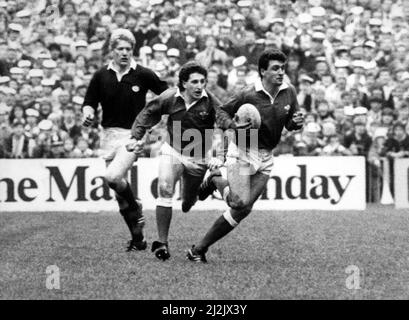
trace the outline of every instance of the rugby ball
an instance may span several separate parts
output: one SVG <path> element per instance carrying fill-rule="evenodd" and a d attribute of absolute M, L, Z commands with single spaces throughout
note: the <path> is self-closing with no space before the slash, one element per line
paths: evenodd
<path fill-rule="evenodd" d="M 247 103 L 240 106 L 240 107 L 237 111 L 234 118 L 237 124 L 245 123 L 247 122 L 251 122 L 252 124 L 251 128 L 255 129 L 259 129 L 261 125 L 261 117 L 259 111 L 254 105 Z"/>

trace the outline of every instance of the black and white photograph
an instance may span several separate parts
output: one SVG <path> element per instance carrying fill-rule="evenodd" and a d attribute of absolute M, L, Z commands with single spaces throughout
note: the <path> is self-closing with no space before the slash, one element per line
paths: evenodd
<path fill-rule="evenodd" d="M 144 309 L 143 302 L 153 302 L 147 312 L 167 319 L 224 318 L 248 319 L 256 310 L 255 301 L 293 300 L 408 300 L 409 294 L 409 0 L 0 0 L 0 300 L 130 300 L 138 303 L 136 308 Z"/>

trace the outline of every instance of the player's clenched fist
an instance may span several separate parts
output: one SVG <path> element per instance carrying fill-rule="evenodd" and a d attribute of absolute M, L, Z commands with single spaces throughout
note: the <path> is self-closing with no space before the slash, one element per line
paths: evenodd
<path fill-rule="evenodd" d="M 299 126 L 303 125 L 304 121 L 304 115 L 303 113 L 299 111 L 299 112 L 294 113 L 292 120 L 297 126 Z"/>
<path fill-rule="evenodd" d="M 88 106 L 84 106 L 83 111 L 83 120 L 82 125 L 86 127 L 90 126 L 93 123 L 95 115 L 95 111 L 92 107 Z"/>

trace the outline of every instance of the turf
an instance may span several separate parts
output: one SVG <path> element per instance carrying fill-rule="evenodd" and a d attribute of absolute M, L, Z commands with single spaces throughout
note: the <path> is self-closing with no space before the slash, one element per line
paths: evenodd
<path fill-rule="evenodd" d="M 124 249 L 128 238 L 127 230 L 119 215 L 111 213 L 0 213 L 0 299 L 405 299 L 409 298 L 409 216 L 408 212 L 380 206 L 369 206 L 365 212 L 325 212 L 315 211 L 281 212 L 255 211 L 232 233 L 212 247 L 208 254 L 209 264 L 196 264 L 185 260 L 185 252 L 205 231 L 220 213 L 209 211 L 193 211 L 186 214 L 176 210 L 172 223 L 170 243 L 172 258 L 165 262 L 158 261 L 150 251 L 126 253 Z M 60 290 L 50 290 L 46 288 L 46 267 L 54 264 L 60 268 Z M 347 276 L 346 269 L 350 264 L 360 268 L 360 288 L 356 290 L 346 289 Z M 156 224 L 153 211 L 147 211 L 146 235 L 150 246 L 156 235 Z"/>

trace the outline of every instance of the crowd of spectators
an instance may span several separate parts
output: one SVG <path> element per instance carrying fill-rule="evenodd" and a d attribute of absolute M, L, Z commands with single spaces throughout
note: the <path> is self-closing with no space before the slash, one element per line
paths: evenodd
<path fill-rule="evenodd" d="M 302 132 L 292 133 L 284 132 L 283 138 L 275 152 L 280 155 L 312 156 L 327 155 L 364 155 L 372 165 L 378 166 L 381 157 L 409 157 L 409 1 L 401 0 L 219 0 L 213 1 L 169 0 L 0 0 L 0 158 L 62 158 L 98 156 L 100 128 L 96 125 L 90 128 L 81 127 L 81 108 L 88 83 L 94 72 L 110 59 L 107 39 L 115 28 L 129 28 L 137 38 L 134 53 L 137 62 L 152 69 L 171 86 L 175 86 L 179 67 L 187 61 L 195 58 L 209 70 L 207 87 L 223 102 L 246 85 L 250 85 L 258 78 L 257 57 L 266 48 L 279 48 L 289 56 L 285 78 L 297 88 L 299 104 L 306 115 L 306 124 Z"/>

